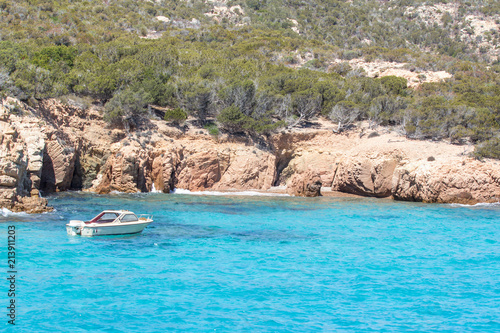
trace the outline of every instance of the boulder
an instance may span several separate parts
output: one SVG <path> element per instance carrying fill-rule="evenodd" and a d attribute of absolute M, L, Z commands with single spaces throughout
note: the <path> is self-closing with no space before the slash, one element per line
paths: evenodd
<path fill-rule="evenodd" d="M 21 211 L 29 213 L 41 213 L 54 210 L 53 208 L 48 206 L 48 202 L 46 198 L 39 197 L 35 196 L 28 197 L 24 196 L 22 197 L 18 197 L 17 202 L 12 206 L 11 210 L 15 212 L 21 212 Z"/>
<path fill-rule="evenodd" d="M 394 170 L 398 164 L 398 160 L 395 156 L 382 154 L 374 156 L 363 156 L 347 157 L 339 161 L 337 170 L 332 185 L 333 190 L 366 196 L 383 197 L 387 197 L 391 195 L 392 187 L 392 179 Z"/>
<path fill-rule="evenodd" d="M 294 196 L 310 197 L 314 197 L 321 196 L 321 190 L 322 184 L 320 174 L 316 171 L 310 170 L 305 173 L 295 174 L 290 178 L 287 184 L 287 193 Z"/>
<path fill-rule="evenodd" d="M 15 187 L 17 184 L 17 179 L 13 177 L 6 175 L 0 175 L 0 186 L 9 187 Z"/>

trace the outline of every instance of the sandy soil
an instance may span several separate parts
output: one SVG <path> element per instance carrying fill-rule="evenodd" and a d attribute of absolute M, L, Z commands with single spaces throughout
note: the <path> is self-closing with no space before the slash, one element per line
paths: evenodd
<path fill-rule="evenodd" d="M 335 154 L 341 152 L 349 152 L 349 156 L 368 152 L 372 154 L 395 151 L 399 151 L 410 160 L 426 160 L 432 156 L 435 160 L 462 157 L 474 151 L 473 145 L 455 145 L 446 141 L 414 140 L 408 139 L 394 129 L 378 126 L 370 129 L 368 121 L 358 122 L 353 129 L 342 133 L 334 133 L 338 125 L 325 118 L 318 118 L 302 126 L 283 130 L 282 133 L 302 134 L 308 138 L 296 141 L 295 151 L 316 151 L 320 154 Z M 178 128 L 170 127 L 163 121 L 155 121 L 160 133 L 176 134 L 188 140 L 198 139 L 213 140 L 206 129 L 195 126 L 194 119 L 189 119 L 186 123 L 187 129 L 184 134 Z M 225 141 L 225 136 L 221 135 L 218 140 Z"/>
<path fill-rule="evenodd" d="M 357 58 L 348 61 L 349 65 L 354 69 L 363 69 L 368 77 L 374 77 L 395 76 L 407 79 L 409 87 L 415 87 L 423 83 L 432 82 L 439 82 L 452 76 L 451 74 L 445 71 L 412 71 L 404 67 L 409 64 L 405 63 L 390 62 L 378 60 L 371 62 L 367 62 L 363 59 Z M 344 60 L 338 59 L 333 62 L 334 65 L 341 62 Z"/>

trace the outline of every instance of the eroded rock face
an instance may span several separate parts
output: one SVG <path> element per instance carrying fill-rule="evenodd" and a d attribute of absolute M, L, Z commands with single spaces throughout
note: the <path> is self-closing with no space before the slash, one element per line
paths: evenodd
<path fill-rule="evenodd" d="M 295 174 L 301 174 L 306 173 L 310 170 L 315 170 L 320 177 L 323 185 L 324 186 L 330 187 L 337 171 L 338 166 L 337 164 L 338 154 L 334 154 L 329 152 L 309 151 L 303 151 L 299 150 L 294 153 L 286 168 L 283 170 L 277 185 L 284 185 L 288 182 L 289 178 Z"/>
<path fill-rule="evenodd" d="M 179 157 L 176 150 L 162 150 L 154 155 L 157 155 L 153 158 L 152 165 L 151 177 L 154 185 L 155 190 L 160 191 L 164 193 L 168 193 L 174 189 L 174 185 L 175 171 L 179 162 Z"/>
<path fill-rule="evenodd" d="M 79 189 L 88 189 L 92 187 L 95 180 L 100 175 L 101 167 L 103 167 L 108 158 L 111 153 L 107 150 L 100 147 L 96 147 L 89 143 L 86 144 L 86 145 L 80 148 L 76 155 L 75 164 L 75 168 L 71 185 L 72 188 Z"/>
<path fill-rule="evenodd" d="M 207 150 L 187 152 L 183 154 L 183 158 L 180 162 L 176 172 L 175 187 L 185 189 L 192 191 L 198 191 L 212 188 L 221 178 L 219 159 L 217 151 L 208 149 Z"/>
<path fill-rule="evenodd" d="M 320 175 L 317 171 L 310 170 L 305 173 L 300 174 L 298 173 L 293 175 L 289 180 L 287 184 L 287 193 L 294 196 L 310 197 L 314 197 L 321 196 L 321 191 L 322 183 Z"/>
<path fill-rule="evenodd" d="M 255 189 L 266 190 L 272 186 L 276 176 L 276 157 L 270 153 L 265 151 L 244 147 L 246 148 L 238 148 L 231 150 L 229 157 L 226 155 L 220 159 L 228 165 L 214 189 L 221 190 L 228 190 L 232 189 L 243 190 Z"/>
<path fill-rule="evenodd" d="M 485 163 L 468 158 L 462 158 L 441 162 L 420 161 L 405 164 L 397 167 L 394 173 L 392 191 L 394 198 L 400 200 L 445 203 L 459 203 L 472 204 L 480 202 L 498 202 L 500 198 L 500 165 L 489 163 Z"/>
<path fill-rule="evenodd" d="M 140 192 L 143 187 L 145 191 L 146 177 L 150 175 L 147 171 L 149 160 L 145 152 L 134 146 L 125 146 L 118 152 L 109 157 L 103 168 L 102 177 L 101 181 L 94 189 L 96 193 L 105 194 L 114 191 L 128 193 L 133 193 Z"/>
<path fill-rule="evenodd" d="M 340 159 L 335 177 L 332 184 L 332 189 L 339 191 L 344 192 L 367 196 L 384 197 L 389 197 L 392 193 L 392 183 L 393 173 L 398 163 L 398 159 L 391 154 L 389 155 L 363 156 L 347 157 L 344 159 Z"/>
<path fill-rule="evenodd" d="M 15 100 L 6 99 L 0 105 L 0 207 L 4 207 L 13 211 L 42 212 L 51 210 L 47 205 L 47 200 L 39 197 L 38 187 L 40 183 L 43 150 L 45 145 L 44 136 L 40 129 L 38 118 L 28 117 L 22 120 L 19 114 L 23 112 L 17 105 Z M 11 110 L 10 107 L 15 105 L 16 110 Z"/>
<path fill-rule="evenodd" d="M 51 140 L 47 140 L 44 153 L 43 154 L 43 165 L 40 189 L 47 193 L 58 191 L 64 191 L 70 189 L 75 167 L 75 161 L 76 157 L 75 148 L 71 145 L 56 137 Z"/>
<path fill-rule="evenodd" d="M 41 101 L 36 108 L 32 108 L 21 102 L 12 98 L 6 98 L 0 102 L 0 206 L 16 211 L 40 212 L 50 210 L 47 206 L 47 200 L 40 197 L 40 193 L 49 193 L 53 191 L 63 191 L 72 188 L 83 188 L 84 182 L 89 188 L 91 183 L 97 176 L 104 161 L 91 152 L 97 151 L 107 158 L 106 149 L 110 148 L 104 123 L 100 124 L 98 119 L 92 119 L 96 114 L 65 106 L 54 100 Z M 82 140 L 86 142 L 85 150 L 80 149 Z"/>
<path fill-rule="evenodd" d="M 93 188 L 97 193 L 108 193 L 112 191 L 128 192 L 149 191 L 154 187 L 155 190 L 167 193 L 175 188 L 186 189 L 191 191 L 214 190 L 225 190 L 270 189 L 276 176 L 275 156 L 270 153 L 254 149 L 244 148 L 217 147 L 216 144 L 203 142 L 199 145 L 191 143 L 188 147 L 175 144 L 168 147 L 164 147 L 149 154 L 142 153 L 137 149 L 122 149 L 108 159 L 98 185 Z M 143 173 L 143 180 L 138 176 Z"/>

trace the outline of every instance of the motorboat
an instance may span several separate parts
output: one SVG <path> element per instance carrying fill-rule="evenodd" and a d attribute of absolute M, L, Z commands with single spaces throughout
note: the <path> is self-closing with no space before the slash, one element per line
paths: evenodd
<path fill-rule="evenodd" d="M 89 221 L 71 220 L 66 226 L 68 235 L 77 236 L 77 235 L 86 236 L 115 235 L 122 235 L 139 233 L 143 231 L 149 224 L 153 222 L 152 215 L 137 215 L 130 211 L 126 210 L 105 210 Z"/>

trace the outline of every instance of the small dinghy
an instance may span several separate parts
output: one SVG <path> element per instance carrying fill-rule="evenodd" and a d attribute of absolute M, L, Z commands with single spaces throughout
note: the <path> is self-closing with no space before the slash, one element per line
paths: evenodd
<path fill-rule="evenodd" d="M 71 220 L 66 226 L 68 235 L 77 236 L 75 235 L 88 236 L 113 235 L 122 235 L 139 233 L 143 231 L 146 226 L 153 222 L 152 215 L 140 215 L 138 216 L 132 212 L 125 210 L 107 210 L 102 212 L 91 220 L 89 221 Z"/>

